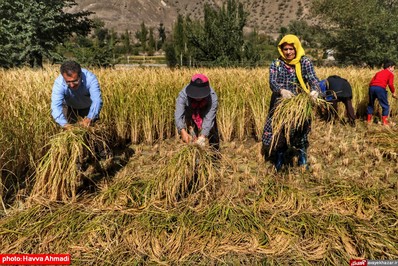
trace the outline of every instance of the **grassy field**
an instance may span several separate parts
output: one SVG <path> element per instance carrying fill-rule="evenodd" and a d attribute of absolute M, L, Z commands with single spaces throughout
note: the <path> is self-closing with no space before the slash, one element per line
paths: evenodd
<path fill-rule="evenodd" d="M 353 258 L 389 260 L 398 258 L 398 160 L 397 127 L 385 127 L 376 123 L 369 125 L 364 122 L 367 100 L 367 84 L 377 70 L 348 68 L 317 68 L 318 77 L 324 78 L 332 74 L 340 74 L 351 82 L 354 92 L 353 104 L 358 116 L 356 127 L 345 125 L 339 120 L 329 124 L 319 119 L 313 120 L 309 151 L 310 170 L 303 172 L 299 167 L 287 167 L 277 174 L 271 163 L 263 160 L 260 137 L 268 110 L 270 95 L 267 69 L 203 69 L 187 70 L 141 69 L 121 70 L 93 69 L 102 87 L 104 102 L 100 125 L 91 130 L 62 131 L 53 122 L 50 113 L 51 85 L 59 70 L 51 67 L 38 71 L 27 69 L 0 71 L 1 122 L 0 127 L 0 164 L 2 171 L 0 186 L 0 253 L 70 253 L 73 265 L 345 265 Z M 195 72 L 205 73 L 219 96 L 218 123 L 222 140 L 220 159 L 214 162 L 212 151 L 182 144 L 176 136 L 173 118 L 175 97 Z M 392 121 L 397 121 L 398 103 L 390 97 Z M 100 150 L 111 151 L 112 155 L 99 159 L 94 156 Z M 340 105 L 339 114 L 344 118 L 344 108 Z"/>

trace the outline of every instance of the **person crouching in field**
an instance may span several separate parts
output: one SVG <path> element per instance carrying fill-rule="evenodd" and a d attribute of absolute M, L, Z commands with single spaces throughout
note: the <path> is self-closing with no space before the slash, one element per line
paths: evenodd
<path fill-rule="evenodd" d="M 287 35 L 282 38 L 277 47 L 280 57 L 272 61 L 269 72 L 269 81 L 272 92 L 268 116 L 265 124 L 262 138 L 266 161 L 269 154 L 271 160 L 273 159 L 276 170 L 279 171 L 285 163 L 285 157 L 289 146 L 293 146 L 298 153 L 298 165 L 308 170 L 307 157 L 308 137 L 310 130 L 311 120 L 306 120 L 299 128 L 292 128 L 291 133 L 288 137 L 284 134 L 284 129 L 279 132 L 273 132 L 272 128 L 275 118 L 274 112 L 280 102 L 284 99 L 294 99 L 302 93 L 307 93 L 315 100 L 319 94 L 319 80 L 316 75 L 313 64 L 309 58 L 305 56 L 305 53 L 297 36 L 293 35 Z M 276 144 L 272 145 L 273 134 L 279 134 Z M 291 139 L 290 145 L 287 141 L 287 137 Z M 309 88 L 307 86 L 308 82 Z"/>
<path fill-rule="evenodd" d="M 386 87 L 388 86 L 392 94 L 392 98 L 397 98 L 395 93 L 394 80 L 394 74 L 393 74 L 396 65 L 394 61 L 390 60 L 386 60 L 383 65 L 383 70 L 376 73 L 370 82 L 368 96 L 369 94 L 369 101 L 367 109 L 367 122 L 371 124 L 374 110 L 375 101 L 377 98 L 382 108 L 382 121 L 383 125 L 388 125 L 389 105 L 387 97 L 387 92 Z"/>
<path fill-rule="evenodd" d="M 193 75 L 189 84 L 185 88 L 180 91 L 176 101 L 175 118 L 175 123 L 182 140 L 186 143 L 195 143 L 201 146 L 205 146 L 207 138 L 211 147 L 212 147 L 219 151 L 219 136 L 216 119 L 216 114 L 218 107 L 218 98 L 215 91 L 210 86 L 208 78 L 202 74 Z"/>
<path fill-rule="evenodd" d="M 355 126 L 355 121 L 356 117 L 354 109 L 352 105 L 352 88 L 350 84 L 347 80 L 336 75 L 330 75 L 327 79 L 321 80 L 319 84 L 322 92 L 326 101 L 332 103 L 333 113 L 327 112 L 326 117 L 329 121 L 337 111 L 338 106 L 338 102 L 342 102 L 345 106 L 346 112 L 350 126 Z"/>
<path fill-rule="evenodd" d="M 51 112 L 55 122 L 65 129 L 69 128 L 78 121 L 78 117 L 82 117 L 80 124 L 85 127 L 92 125 L 98 118 L 103 104 L 99 83 L 96 76 L 91 72 L 83 68 L 75 61 L 65 61 L 60 68 L 60 74 L 56 79 L 52 88 L 51 105 Z"/>

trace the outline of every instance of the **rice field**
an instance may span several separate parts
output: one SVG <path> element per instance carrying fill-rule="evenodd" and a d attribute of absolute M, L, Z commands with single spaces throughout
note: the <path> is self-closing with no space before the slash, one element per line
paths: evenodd
<path fill-rule="evenodd" d="M 92 69 L 99 79 L 104 101 L 100 124 L 89 130 L 79 128 L 64 132 L 53 122 L 50 112 L 51 85 L 58 74 L 58 68 L 49 67 L 36 71 L 28 69 L 0 70 L 0 110 L 0 165 L 2 172 L 0 183 L 0 253 L 70 253 L 74 265 L 347 265 L 350 259 L 361 258 L 383 260 L 398 259 L 398 126 L 385 127 L 376 123 L 369 125 L 363 121 L 366 111 L 368 82 L 377 70 L 350 68 L 315 68 L 320 79 L 336 73 L 350 81 L 354 92 L 353 105 L 358 117 L 355 128 L 344 124 L 345 111 L 342 104 L 337 112 L 342 119 L 327 123 L 314 115 L 308 151 L 310 170 L 303 172 L 299 167 L 287 167 L 277 173 L 261 153 L 261 136 L 271 97 L 267 69 Z M 200 72 L 206 74 L 219 97 L 218 124 L 222 141 L 220 154 L 194 146 L 183 145 L 176 135 L 174 124 L 174 108 L 177 95 L 193 74 Z M 391 121 L 397 122 L 398 102 L 390 97 Z M 97 153 L 104 150 L 108 152 L 105 158 L 98 158 Z"/>

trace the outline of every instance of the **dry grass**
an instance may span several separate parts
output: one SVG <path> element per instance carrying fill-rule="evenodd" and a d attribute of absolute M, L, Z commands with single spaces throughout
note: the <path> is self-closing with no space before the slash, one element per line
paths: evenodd
<path fill-rule="evenodd" d="M 262 265 L 299 264 L 344 265 L 352 258 L 393 259 L 397 256 L 397 179 L 398 161 L 382 155 L 383 148 L 376 152 L 377 144 L 372 142 L 371 135 L 389 132 L 378 128 L 371 132 L 363 123 L 354 128 L 347 126 L 328 124 L 315 120 L 311 134 L 309 155 L 312 171 L 304 173 L 293 167 L 286 172 L 277 174 L 269 170 L 271 166 L 259 156 L 259 143 L 254 141 L 222 143 L 223 157 L 215 173 L 220 177 L 214 191 L 208 190 L 213 196 L 207 197 L 199 191 L 204 187 L 196 186 L 197 190 L 185 190 L 185 197 L 181 197 L 186 177 L 192 177 L 195 162 L 184 155 L 192 153 L 204 157 L 206 152 L 191 146 L 181 146 L 177 140 L 168 140 L 158 145 L 135 145 L 136 154 L 125 168 L 112 179 L 105 183 L 94 199 L 82 198 L 79 203 L 62 205 L 55 204 L 37 205 L 19 211 L 10 209 L 0 222 L 0 239 L 6 252 L 70 252 L 75 265 L 114 264 L 122 265 L 141 264 L 239 264 Z"/>

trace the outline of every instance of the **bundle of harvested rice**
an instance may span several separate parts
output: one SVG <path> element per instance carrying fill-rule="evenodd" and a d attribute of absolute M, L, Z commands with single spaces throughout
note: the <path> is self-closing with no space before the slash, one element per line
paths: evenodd
<path fill-rule="evenodd" d="M 165 163 L 163 165 L 156 174 L 156 178 L 158 181 L 158 185 L 152 193 L 156 200 L 164 200 L 167 205 L 174 205 L 183 199 L 195 194 L 197 196 L 202 195 L 204 199 L 209 199 L 214 194 L 216 185 L 219 178 L 220 174 L 216 165 L 214 150 L 201 148 L 195 145 L 184 145 L 179 151 L 170 158 L 164 158 Z"/>
<path fill-rule="evenodd" d="M 274 148 L 280 137 L 283 133 L 288 144 L 290 144 L 291 133 L 292 134 L 294 130 L 298 130 L 302 129 L 307 122 L 315 118 L 317 107 L 321 109 L 325 110 L 332 112 L 333 109 L 330 103 L 325 100 L 320 98 L 314 99 L 307 93 L 301 93 L 296 96 L 289 99 L 281 99 L 274 109 L 272 124 L 272 130 L 273 134 L 271 142 L 271 147 Z"/>
<path fill-rule="evenodd" d="M 107 140 L 104 134 L 99 134 L 100 131 L 91 128 L 87 129 L 80 127 L 73 127 L 72 129 L 63 131 L 53 136 L 48 144 L 49 148 L 36 167 L 36 171 L 35 182 L 31 194 L 31 198 L 44 198 L 51 201 L 75 201 L 77 190 L 81 184 L 82 186 L 83 176 L 81 170 L 82 165 L 87 162 L 93 163 L 97 163 L 98 157 L 97 153 L 101 151 L 108 150 Z"/>

